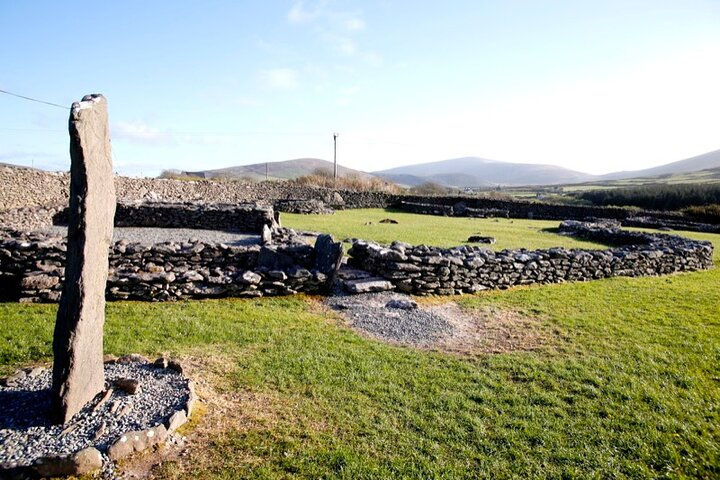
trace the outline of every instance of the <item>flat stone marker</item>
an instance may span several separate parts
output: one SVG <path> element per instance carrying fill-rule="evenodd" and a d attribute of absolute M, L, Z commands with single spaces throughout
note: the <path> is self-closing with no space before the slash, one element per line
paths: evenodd
<path fill-rule="evenodd" d="M 71 175 L 66 274 L 55 325 L 53 348 L 54 357 L 52 391 L 54 421 L 66 423 L 104 388 L 103 349 L 103 329 L 105 314 L 105 291 L 108 273 L 108 250 L 112 235 L 114 213 L 116 203 L 108 122 L 107 102 L 103 96 L 95 94 L 83 97 L 82 101 L 73 103 L 69 121 L 71 168 Z"/>
<path fill-rule="evenodd" d="M 358 294 L 361 293 L 368 293 L 388 291 L 392 290 L 396 287 L 392 283 L 382 278 L 372 277 L 374 278 L 366 278 L 346 281 L 344 284 L 346 290 L 350 293 Z"/>

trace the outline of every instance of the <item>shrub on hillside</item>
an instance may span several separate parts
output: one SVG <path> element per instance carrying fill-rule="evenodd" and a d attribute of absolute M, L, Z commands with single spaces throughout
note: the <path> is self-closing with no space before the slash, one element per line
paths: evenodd
<path fill-rule="evenodd" d="M 179 170 L 171 169 L 162 170 L 160 174 L 157 178 L 164 179 L 187 180 L 195 180 L 199 179 L 199 177 L 187 175 L 186 173 Z"/>
<path fill-rule="evenodd" d="M 292 180 L 296 184 L 316 187 L 329 188 L 358 191 L 375 191 L 396 194 L 400 193 L 404 190 L 396 184 L 382 179 L 378 177 L 364 178 L 354 174 L 334 179 L 332 173 L 328 175 L 324 170 L 315 174 L 303 176 Z"/>
<path fill-rule="evenodd" d="M 684 214 L 709 223 L 720 223 L 720 204 L 711 204 L 709 205 L 688 207 L 682 210 Z"/>
<path fill-rule="evenodd" d="M 410 190 L 411 193 L 419 195 L 444 195 L 449 193 L 451 189 L 433 182 L 426 182 L 419 185 L 412 187 Z"/>

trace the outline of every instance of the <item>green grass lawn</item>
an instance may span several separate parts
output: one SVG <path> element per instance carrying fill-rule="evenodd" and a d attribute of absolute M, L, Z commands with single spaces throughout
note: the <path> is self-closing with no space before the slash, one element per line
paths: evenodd
<path fill-rule="evenodd" d="M 579 248 L 606 248 L 600 244 L 559 235 L 553 232 L 559 225 L 560 221 L 545 221 L 498 218 L 463 218 L 422 215 L 378 209 L 359 209 L 340 211 L 333 215 L 316 215 L 282 214 L 281 221 L 284 226 L 300 230 L 317 231 L 331 234 L 337 239 L 342 240 L 353 237 L 388 244 L 395 240 L 402 240 L 408 243 L 450 247 L 466 243 L 469 236 L 478 234 L 495 237 L 498 242 L 490 247 L 496 250 L 527 247 L 533 249 L 554 247 Z M 399 224 L 382 224 L 378 222 L 387 218 L 396 220 Z"/>
<path fill-rule="evenodd" d="M 105 350 L 109 353 L 167 353 L 195 359 L 216 393 L 228 402 L 224 411 L 214 415 L 220 404 L 208 398 L 206 414 L 185 434 L 197 437 L 188 457 L 164 462 L 153 474 L 166 478 L 720 478 L 720 268 L 707 271 L 656 278 L 617 278 L 591 282 L 521 288 L 454 298 L 466 309 L 500 308 L 538 319 L 546 338 L 543 347 L 534 351 L 459 356 L 388 345 L 360 336 L 318 307 L 316 299 L 306 297 L 167 303 L 116 302 L 108 304 Z M 536 248 L 566 239 L 541 231 L 554 222 L 500 222 L 491 234 L 492 221 L 455 219 L 367 211 L 339 213 L 330 217 L 284 218 L 286 226 L 329 231 L 339 236 L 367 237 L 369 229 L 355 223 L 365 215 L 396 218 L 403 232 L 395 237 L 414 243 L 451 245 L 459 230 L 497 235 L 499 245 Z M 19 365 L 50 360 L 55 305 L 25 305 L 0 303 L 0 370 L 6 373 Z M 686 234 L 715 242 L 715 262 L 720 264 L 720 237 L 709 234 Z M 376 228 L 374 240 L 387 241 L 383 230 Z M 306 225 L 334 219 L 328 227 Z M 203 423 L 213 424 L 211 431 L 203 431 Z"/>

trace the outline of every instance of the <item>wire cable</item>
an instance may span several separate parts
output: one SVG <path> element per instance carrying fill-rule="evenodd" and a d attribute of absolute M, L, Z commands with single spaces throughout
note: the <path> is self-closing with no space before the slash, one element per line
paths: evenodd
<path fill-rule="evenodd" d="M 50 102 L 29 97 L 10 92 L 0 89 L 0 93 L 2 93 L 23 99 L 52 106 L 66 110 L 70 110 L 70 108 L 65 106 Z"/>

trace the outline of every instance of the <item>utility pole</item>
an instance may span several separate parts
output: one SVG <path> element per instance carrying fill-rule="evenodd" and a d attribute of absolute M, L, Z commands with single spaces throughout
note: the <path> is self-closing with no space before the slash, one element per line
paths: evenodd
<path fill-rule="evenodd" d="M 336 132 L 334 134 L 333 132 L 334 148 L 334 157 L 333 155 L 334 161 L 334 180 L 337 180 L 337 138 L 340 134 Z"/>
<path fill-rule="evenodd" d="M 268 181 L 268 162 L 266 162 L 265 167 L 265 180 Z"/>

